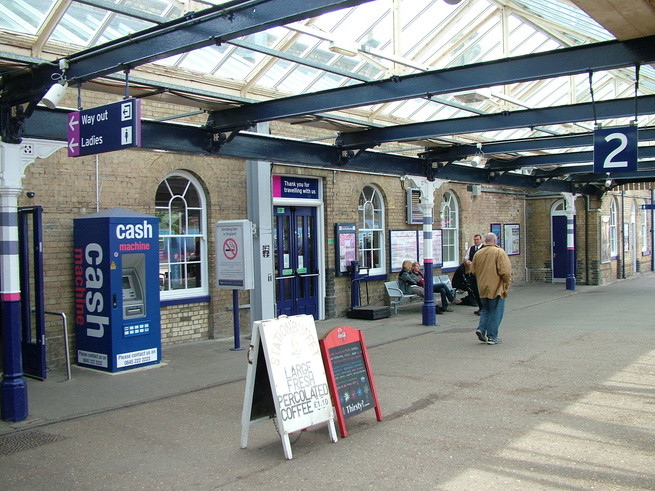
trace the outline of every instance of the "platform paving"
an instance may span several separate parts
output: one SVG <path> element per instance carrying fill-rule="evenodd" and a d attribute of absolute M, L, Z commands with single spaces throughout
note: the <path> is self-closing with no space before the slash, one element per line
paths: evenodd
<path fill-rule="evenodd" d="M 372 321 L 343 318 L 316 322 L 319 336 L 340 325 L 350 325 L 364 332 L 384 420 L 378 422 L 371 410 L 347 420 L 349 436 L 331 444 L 325 425 L 291 435 L 293 459 L 286 461 L 274 419 L 250 426 L 248 448 L 240 449 L 241 421 L 247 363 L 245 351 L 232 351 L 234 340 L 217 340 L 163 347 L 163 362 L 155 367 L 110 374 L 72 366 L 72 379 L 67 381 L 64 367 L 54 367 L 45 382 L 28 380 L 29 417 L 23 422 L 0 422 L 0 489 L 14 490 L 257 489 L 441 489 L 446 490 L 511 489 L 655 489 L 655 274 L 648 273 L 600 287 L 577 286 L 575 291 L 566 290 L 564 284 L 519 284 L 511 289 L 500 334 L 503 344 L 491 346 L 480 343 L 474 334 L 478 319 L 472 306 L 453 306 L 454 312 L 437 316 L 438 326 L 422 326 L 421 304 L 400 306 L 398 316 Z"/>

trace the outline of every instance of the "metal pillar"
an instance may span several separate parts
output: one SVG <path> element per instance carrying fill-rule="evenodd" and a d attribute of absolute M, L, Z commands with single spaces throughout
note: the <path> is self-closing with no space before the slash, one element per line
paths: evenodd
<path fill-rule="evenodd" d="M 253 261 L 255 280 L 253 289 L 250 295 L 250 321 L 271 319 L 276 317 L 273 245 L 273 211 L 271 189 L 271 163 L 259 161 L 246 161 L 247 179 L 247 189 L 248 219 L 257 227 L 253 239 Z M 256 125 L 258 133 L 268 133 L 268 123 L 261 123 Z"/>
<path fill-rule="evenodd" d="M 18 253 L 18 220 L 17 209 L 18 197 L 22 191 L 21 181 L 26 167 L 38 157 L 45 158 L 58 149 L 67 146 L 64 142 L 26 140 L 19 144 L 8 144 L 0 141 L 0 236 L 0 261 L 2 261 L 0 272 L 0 308 L 2 317 L 3 371 L 0 387 L 2 403 L 0 416 L 3 420 L 17 422 L 26 419 L 28 415 L 27 385 L 23 375 L 21 349 L 20 281 Z"/>
<path fill-rule="evenodd" d="M 423 215 L 423 247 L 425 291 L 424 301 L 422 311 L 422 324 L 428 326 L 437 325 L 436 316 L 436 306 L 434 302 L 433 282 L 434 264 L 432 241 L 433 233 L 432 229 L 433 223 L 434 191 L 440 187 L 445 181 L 437 179 L 432 181 L 425 177 L 408 176 L 414 184 L 421 192 L 419 207 Z"/>

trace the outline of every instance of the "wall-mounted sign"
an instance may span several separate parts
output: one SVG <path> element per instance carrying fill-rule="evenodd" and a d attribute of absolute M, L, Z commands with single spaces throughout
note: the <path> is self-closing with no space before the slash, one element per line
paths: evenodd
<path fill-rule="evenodd" d="M 319 192 L 319 179 L 296 176 L 284 176 L 276 175 L 272 177 L 273 191 L 273 198 L 306 199 L 320 199 Z"/>
<path fill-rule="evenodd" d="M 638 157 L 638 130 L 637 126 L 629 126 L 625 127 L 620 127 L 600 129 L 594 131 L 594 173 L 609 173 L 637 171 L 638 167 L 637 161 Z"/>
<path fill-rule="evenodd" d="M 67 115 L 68 155 L 74 157 L 97 154 L 141 146 L 141 101 L 137 99 L 128 99 L 119 102 L 98 107 L 92 109 L 72 112 Z"/>
<path fill-rule="evenodd" d="M 216 247 L 216 266 L 217 288 L 240 290 L 249 290 L 254 288 L 254 269 L 252 224 L 247 220 L 233 220 L 231 221 L 220 221 L 215 224 Z"/>

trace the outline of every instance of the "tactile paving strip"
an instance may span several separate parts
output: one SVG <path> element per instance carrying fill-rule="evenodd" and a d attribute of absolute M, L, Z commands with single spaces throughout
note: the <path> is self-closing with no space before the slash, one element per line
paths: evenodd
<path fill-rule="evenodd" d="M 0 437 L 0 456 L 5 456 L 64 440 L 68 437 L 47 433 L 40 430 L 31 430 Z"/>

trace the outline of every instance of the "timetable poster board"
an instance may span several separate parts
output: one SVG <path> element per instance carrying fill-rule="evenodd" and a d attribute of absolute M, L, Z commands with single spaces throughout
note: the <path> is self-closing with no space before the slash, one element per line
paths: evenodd
<path fill-rule="evenodd" d="M 351 265 L 351 262 L 356 260 L 356 223 L 335 223 L 335 245 L 336 249 L 335 257 L 337 262 L 336 267 L 336 276 L 345 276 L 349 275 L 348 269 Z"/>
<path fill-rule="evenodd" d="M 313 317 L 307 314 L 254 322 L 250 349 L 242 418 L 242 428 L 241 447 L 246 449 L 249 429 L 252 423 L 275 417 L 286 458 L 290 460 L 292 456 L 289 434 L 304 429 L 323 423 L 327 423 L 331 441 L 336 443 L 337 437 L 328 384 Z M 263 383 L 268 378 L 268 387 Z"/>
<path fill-rule="evenodd" d="M 364 339 L 363 332 L 348 326 L 342 326 L 333 329 L 320 340 L 321 351 L 327 372 L 328 381 L 334 405 L 336 409 L 340 433 L 343 438 L 347 437 L 347 432 L 345 420 L 374 407 L 377 420 L 381 422 L 382 416 Z"/>
<path fill-rule="evenodd" d="M 402 264 L 404 260 L 418 261 L 418 230 L 390 230 L 390 272 L 400 272 L 402 269 Z"/>
<path fill-rule="evenodd" d="M 503 243 L 505 252 L 509 255 L 520 255 L 520 224 L 505 224 L 504 226 Z"/>

